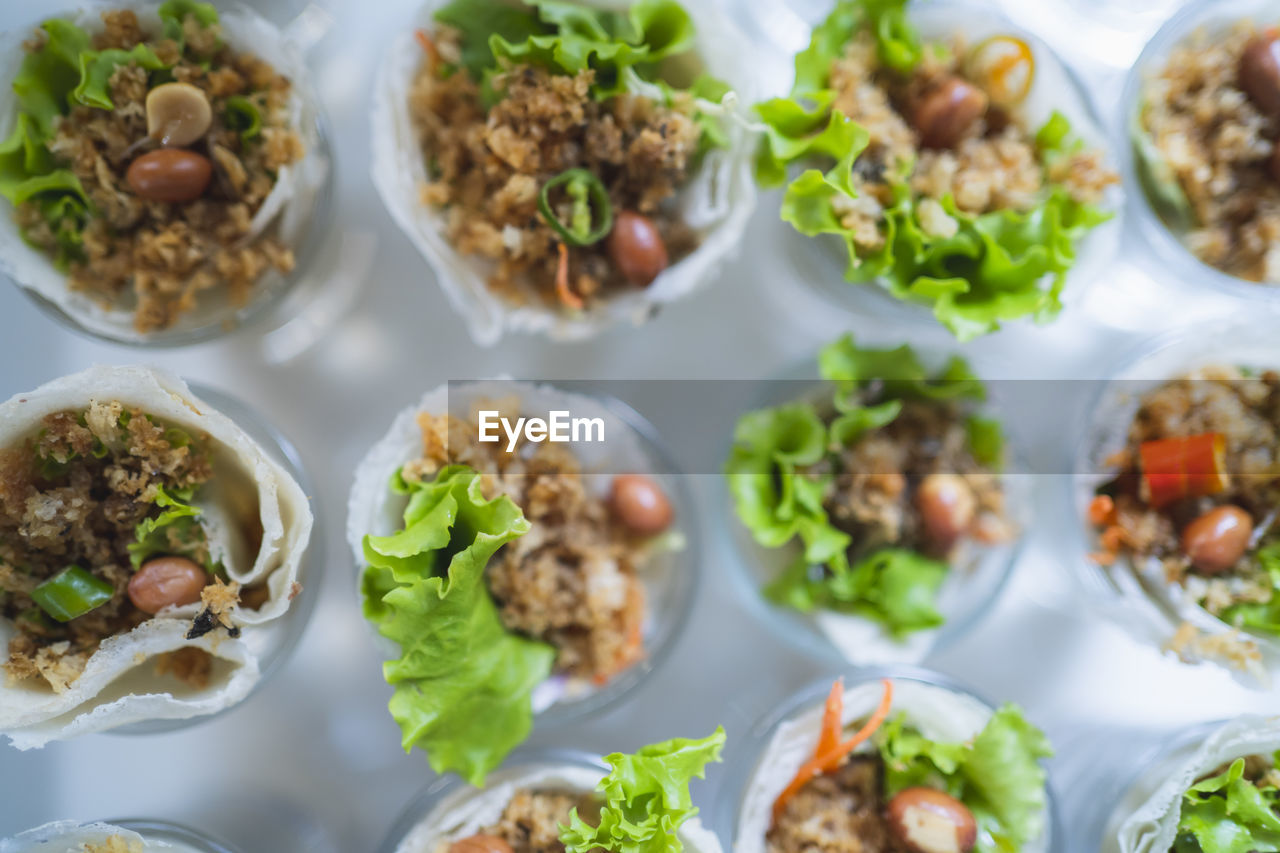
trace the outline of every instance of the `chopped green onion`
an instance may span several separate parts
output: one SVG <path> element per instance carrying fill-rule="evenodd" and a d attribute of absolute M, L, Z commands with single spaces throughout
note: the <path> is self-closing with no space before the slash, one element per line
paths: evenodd
<path fill-rule="evenodd" d="M 111 583 L 95 576 L 78 566 L 72 565 L 38 586 L 31 593 L 31 598 L 44 612 L 59 622 L 67 622 L 84 615 L 108 602 L 114 594 L 114 588 Z"/>
<path fill-rule="evenodd" d="M 567 243 L 574 246 L 589 246 L 605 238 L 613 228 L 613 211 L 607 190 L 599 178 L 585 169 L 573 168 L 555 176 L 543 185 L 539 198 L 539 211 L 550 227 Z M 563 185 L 574 206 L 570 223 L 566 225 L 557 217 L 550 200 L 550 191 Z M 592 225 L 593 220 L 599 222 L 593 230 Z"/>
<path fill-rule="evenodd" d="M 226 99 L 226 120 L 227 126 L 239 132 L 242 143 L 246 143 L 258 135 L 261 129 L 261 117 L 259 109 L 251 100 L 242 96 L 231 96 Z"/>

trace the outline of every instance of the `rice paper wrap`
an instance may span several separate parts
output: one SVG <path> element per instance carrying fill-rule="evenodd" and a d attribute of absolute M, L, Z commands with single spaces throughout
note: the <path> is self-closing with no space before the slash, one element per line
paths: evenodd
<path fill-rule="evenodd" d="M 305 149 L 302 160 L 278 169 L 275 185 L 252 219 L 250 237 L 255 238 L 272 229 L 287 246 L 297 249 L 309 224 L 315 202 L 328 177 L 330 164 L 321 149 L 318 127 L 319 107 L 300 48 L 289 33 L 278 28 L 247 5 L 218 1 L 217 6 L 224 40 L 233 50 L 261 57 L 292 82 L 288 116 Z M 107 307 L 89 294 L 70 290 L 66 277 L 44 252 L 26 243 L 14 220 L 14 205 L 0 197 L 0 272 L 57 308 L 89 331 L 120 341 L 137 342 L 155 336 L 135 331 L 132 307 Z M 159 3 L 134 0 L 94 0 L 59 9 L 51 4 L 40 8 L 40 15 L 24 26 L 0 36 L 0 139 L 7 138 L 15 125 L 19 102 L 10 84 L 18 73 L 25 55 L 22 44 L 43 21 L 53 17 L 66 18 L 94 36 L 105 29 L 100 17 L 102 11 L 133 9 L 145 34 L 160 32 Z M 194 309 L 183 314 L 166 332 L 198 328 L 220 321 L 234 308 L 220 291 L 205 291 Z M 263 298 L 267 290 L 278 290 L 284 283 L 281 274 L 271 268 L 256 283 L 251 301 Z"/>
<path fill-rule="evenodd" d="M 181 379 L 165 372 L 145 367 L 96 367 L 52 381 L 31 392 L 14 396 L 0 406 L 0 450 L 22 448 L 48 414 L 85 409 L 92 401 L 116 402 L 139 409 L 165 423 L 182 428 L 203 441 L 212 461 L 213 477 L 198 490 L 195 502 L 219 522 L 211 536 L 211 551 L 221 552 L 227 579 L 247 586 L 265 582 L 269 597 L 257 611 L 237 606 L 230 617 L 242 634 L 236 639 L 217 629 L 193 641 L 184 638 L 202 603 L 168 608 L 132 630 L 106 639 L 90 658 L 83 673 L 60 695 L 30 680 L 0 684 L 0 730 L 20 749 L 42 746 L 49 741 L 112 728 L 144 720 L 185 718 L 213 713 L 237 703 L 247 695 L 259 679 L 259 650 L 270 623 L 285 614 L 298 590 L 303 556 L 309 541 L 313 519 L 308 500 L 300 485 L 235 423 L 197 398 Z M 177 686 L 172 678 L 154 675 L 155 657 L 192 645 L 213 654 L 214 666 L 207 688 Z M 10 620 L 0 618 L 0 648 L 5 650 L 18 629 Z M 261 527 L 261 541 L 255 552 L 250 536 L 241 531 Z"/>
<path fill-rule="evenodd" d="M 732 91 L 718 108 L 727 116 L 728 147 L 710 151 L 675 197 L 677 215 L 702 235 L 698 248 L 662 272 L 649 286 L 618 291 L 575 315 L 546 305 L 531 289 L 529 304 L 516 305 L 491 291 L 487 283 L 493 264 L 486 259 L 464 255 L 453 248 L 446 235 L 446 215 L 422 202 L 421 187 L 428 181 L 426 157 L 409 112 L 409 92 L 424 55 L 413 30 L 434 28 L 434 14 L 452 0 L 426 0 L 412 21 L 389 44 L 375 80 L 371 113 L 371 177 L 393 219 L 423 255 L 455 310 L 461 314 L 473 339 L 480 345 L 494 345 L 507 331 L 543 334 L 555 340 L 585 340 L 624 320 L 638 325 L 651 318 L 662 307 L 709 283 L 736 252 L 756 200 L 753 173 L 754 133 L 736 114 L 740 105 L 754 102 L 756 76 L 746 38 L 713 0 L 680 0 L 696 26 L 695 52 L 709 73 L 731 85 Z M 625 11 L 632 5 L 626 0 L 581 0 L 582 6 Z M 714 113 L 717 107 L 703 101 L 704 110 Z"/>
<path fill-rule="evenodd" d="M 78 853 L 84 844 L 102 844 L 109 838 L 120 837 L 132 844 L 140 844 L 140 853 L 152 853 L 159 850 L 168 853 L 203 853 L 203 851 L 185 844 L 161 840 L 148 839 L 134 831 L 104 823 L 82 823 L 75 821 L 57 821 L 24 832 L 11 838 L 0 840 L 0 853 Z"/>
<path fill-rule="evenodd" d="M 1184 755 L 1174 765 L 1151 768 L 1125 796 L 1120 807 L 1130 811 L 1120 824 L 1116 839 L 1104 839 L 1104 849 L 1117 849 L 1122 853 L 1168 853 L 1173 847 L 1180 821 L 1183 795 L 1196 781 L 1238 758 L 1254 755 L 1270 755 L 1280 749 L 1280 717 L 1244 716 L 1228 722 L 1214 732 L 1190 756 Z"/>
<path fill-rule="evenodd" d="M 419 402 L 399 412 L 385 435 L 370 449 L 357 467 L 348 504 L 347 538 L 357 567 L 364 569 L 363 539 L 366 535 L 385 536 L 401 531 L 408 497 L 391 492 L 390 479 L 402 465 L 423 456 L 422 434 L 416 418 L 421 413 L 466 415 L 478 401 L 519 398 L 521 415 L 545 416 L 550 410 L 569 410 L 575 417 L 602 418 L 608 442 L 579 442 L 569 445 L 580 464 L 587 492 L 602 498 L 608 494 L 613 472 L 625 470 L 639 472 L 651 471 L 653 464 L 630 425 L 604 403 L 589 396 L 564 391 L 545 384 L 511 380 L 488 380 L 442 385 L 426 393 Z M 538 713 L 558 701 L 580 699 L 597 688 L 589 679 L 554 675 L 533 693 L 534 710 Z M 659 591 L 667 584 L 669 566 L 642 565 L 637 574 L 649 603 L 664 600 Z M 395 644 L 375 632 L 375 640 L 382 652 L 394 657 L 398 654 Z M 654 619 L 652 608 L 646 613 L 644 631 L 646 639 L 651 636 Z M 359 594 L 360 571 L 355 580 Z"/>
<path fill-rule="evenodd" d="M 439 802 L 399 841 L 394 853 L 433 853 L 452 842 L 475 834 L 497 822 L 517 790 L 551 790 L 585 794 L 593 792 L 606 771 L 577 765 L 556 765 L 542 764 L 510 768 L 493 772 L 485 789 L 477 789 L 461 786 Z M 705 828 L 696 815 L 681 826 L 677 834 L 687 853 L 720 853 L 721 847 L 716 835 Z"/>
<path fill-rule="evenodd" d="M 816 700 L 814 706 L 779 724 L 752 772 L 743 796 L 734 843 L 734 853 L 767 853 L 766 835 L 772 823 L 772 805 L 802 767 L 814 754 L 820 733 L 823 710 L 822 700 Z M 992 709 L 975 697 L 943 687 L 913 680 L 893 679 L 893 714 L 905 712 L 908 723 L 917 728 L 927 739 L 943 742 L 965 742 L 977 735 L 986 725 L 993 713 Z M 847 726 L 872 714 L 883 698 L 881 681 L 871 680 L 849 688 L 844 692 L 842 722 Z M 1021 853 L 1043 853 L 1049 849 L 1048 832 L 1021 848 Z M 1047 827 L 1051 824 L 1046 813 L 1043 824 Z"/>

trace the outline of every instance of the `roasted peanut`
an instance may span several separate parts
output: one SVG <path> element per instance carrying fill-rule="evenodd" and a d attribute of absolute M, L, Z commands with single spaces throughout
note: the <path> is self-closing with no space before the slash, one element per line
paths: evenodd
<path fill-rule="evenodd" d="M 126 181 L 137 196 L 149 201 L 166 202 L 188 202 L 200 197 L 208 186 L 212 177 L 212 164 L 208 159 L 194 152 L 181 149 L 160 149 L 140 156 L 129 167 L 126 174 Z"/>
<path fill-rule="evenodd" d="M 624 474 L 613 477 L 609 502 L 613 514 L 619 522 L 636 534 L 648 536 L 660 533 L 670 526 L 674 518 L 674 511 L 669 500 L 657 483 L 647 476 L 636 474 Z"/>
<path fill-rule="evenodd" d="M 929 539 L 941 548 L 948 550 L 973 523 L 977 510 L 977 503 L 974 493 L 964 477 L 954 474 L 932 474 L 925 477 L 916 492 L 915 503 Z"/>
<path fill-rule="evenodd" d="M 171 82 L 154 87 L 147 95 L 145 103 L 148 135 L 167 147 L 182 147 L 192 144 L 205 135 L 212 123 L 212 111 L 208 98 L 202 90 L 191 84 L 179 82 Z"/>
<path fill-rule="evenodd" d="M 890 799 L 886 807 L 886 818 L 890 833 L 909 853 L 969 853 L 976 845 L 977 829 L 974 815 L 962 802 L 944 792 L 924 787 L 906 788 Z"/>
<path fill-rule="evenodd" d="M 641 287 L 648 286 L 669 264 L 667 249 L 660 233 L 652 221 L 643 215 L 628 211 L 621 211 L 616 215 L 613 227 L 607 239 L 607 251 L 612 262 L 628 281 Z"/>
<path fill-rule="evenodd" d="M 1280 114 L 1280 30 L 1270 28 L 1252 37 L 1247 43 L 1239 59 L 1238 74 L 1240 86 L 1254 104 L 1266 114 Z"/>
<path fill-rule="evenodd" d="M 929 148 L 952 148 L 958 144 L 975 122 L 985 114 L 988 106 L 988 96 L 981 90 L 960 78 L 951 77 L 922 96 L 914 111 L 914 126 L 920 135 L 922 144 Z"/>
<path fill-rule="evenodd" d="M 1192 521 L 1182 532 L 1182 547 L 1196 569 L 1207 574 L 1215 574 L 1228 571 L 1238 563 L 1246 551 L 1253 532 L 1253 519 L 1245 510 L 1232 505 L 1225 505 L 1209 510 Z"/>
<path fill-rule="evenodd" d="M 155 558 L 144 563 L 128 583 L 128 594 L 131 601 L 138 609 L 153 615 L 166 607 L 190 604 L 200 600 L 201 592 L 209 580 L 207 573 L 193 561 L 182 557 L 169 556 Z"/>

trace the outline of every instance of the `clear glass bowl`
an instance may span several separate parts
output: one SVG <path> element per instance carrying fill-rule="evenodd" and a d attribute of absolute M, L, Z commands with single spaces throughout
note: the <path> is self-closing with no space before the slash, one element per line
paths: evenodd
<path fill-rule="evenodd" d="M 1000 546 L 973 546 L 952 565 L 952 573 L 968 573 L 962 584 L 945 583 L 939 597 L 939 608 L 947 617 L 946 623 L 933 631 L 917 633 L 916 645 L 897 645 L 900 652 L 891 658 L 846 660 L 810 614 L 768 601 L 763 588 L 801 553 L 796 540 L 776 549 L 759 544 L 738 516 L 727 474 L 719 477 L 719 523 L 729 539 L 735 558 L 730 574 L 734 588 L 746 607 L 785 639 L 818 658 L 856 665 L 917 663 L 955 642 L 982 619 L 1002 594 L 1021 555 L 1031 527 L 1035 478 L 1024 473 L 1026 466 L 1007 428 L 1005 439 L 1009 458 L 1003 478 L 1008 513 L 1021 532 L 1013 542 Z M 772 381 L 764 382 L 765 391 L 750 409 L 755 410 L 801 400 L 832 386 L 819 378 L 815 357 L 799 364 Z M 916 345 L 914 349 L 928 367 L 940 365 L 950 352 Z M 727 460 L 734 444 L 731 432 L 720 457 Z M 988 400 L 983 409 L 990 409 L 994 400 Z"/>
<path fill-rule="evenodd" d="M 177 824 L 147 819 L 130 819 L 108 821 L 110 824 L 139 833 L 148 840 L 157 840 L 177 844 L 184 844 L 201 853 L 237 853 L 231 847 L 220 841 L 197 831 Z"/>
<path fill-rule="evenodd" d="M 1105 149 L 1109 143 L 1091 95 L 1073 69 L 1061 60 L 1047 43 L 1003 15 L 995 5 L 971 0 L 919 0 L 909 6 L 909 15 L 924 22 L 943 22 L 949 32 L 953 22 L 960 22 L 960 31 L 974 33 L 1014 33 L 1028 42 L 1037 61 L 1037 75 L 1053 75 L 1052 92 L 1072 121 L 1073 130 L 1091 145 Z M 935 322 L 930 304 L 898 299 L 881 282 L 851 283 L 844 278 L 849 256 L 843 240 L 830 234 L 810 239 L 783 223 L 788 232 L 787 252 L 801 282 L 837 308 L 851 314 L 878 317 L 893 323 L 916 324 Z M 768 96 L 785 97 L 794 76 L 792 61 L 794 54 L 808 45 L 810 28 L 824 19 L 834 6 L 834 0 L 755 0 L 740 15 L 753 37 L 772 48 L 764 61 L 775 78 L 764 86 Z M 1086 290 L 1102 277 L 1119 246 L 1121 223 L 1119 215 L 1089 232 L 1077 246 L 1077 258 L 1069 274 L 1061 297 L 1066 307 L 1083 302 Z M 1117 213 L 1122 209 L 1123 192 L 1114 187 L 1107 193 L 1106 206 Z M 1013 321 L 1002 321 L 1002 325 L 1031 319 L 1023 318 Z M 811 251 L 816 241 L 823 251 Z M 780 63 L 777 54 L 786 55 L 785 63 Z M 933 28 L 921 27 L 931 36 Z"/>
<path fill-rule="evenodd" d="M 994 711 L 996 706 L 949 676 L 922 668 L 909 666 L 887 666 L 847 669 L 816 681 L 793 694 L 763 716 L 744 734 L 737 738 L 723 775 L 724 780 L 739 780 L 737 785 L 725 783 L 718 795 L 717 824 L 721 838 L 729 843 L 728 849 L 737 849 L 746 796 L 761 761 L 779 726 L 806 711 L 821 707 L 836 677 L 843 678 L 846 690 L 859 685 L 886 679 L 898 682 L 907 681 L 940 688 L 969 697 Z M 1061 853 L 1066 849 L 1062 826 L 1051 780 L 1046 782 L 1047 808 L 1044 852 Z"/>
<path fill-rule="evenodd" d="M 558 675 L 554 674 L 533 693 L 536 730 L 556 728 L 619 703 L 668 657 L 686 626 L 701 580 L 702 568 L 701 525 L 687 474 L 683 473 L 655 427 L 634 409 L 616 398 L 600 394 L 589 394 L 570 388 L 563 392 L 589 398 L 625 426 L 647 462 L 644 472 L 661 486 L 673 505 L 675 521 L 674 529 L 683 540 L 683 547 L 654 554 L 638 573 L 648 593 L 648 621 L 644 637 L 645 657 L 600 687 L 593 687 L 580 696 L 557 695 Z M 396 648 L 369 626 L 381 650 L 394 654 Z M 453 382 L 448 393 L 465 393 L 468 382 Z M 533 385 L 560 391 L 553 383 L 518 383 L 522 386 Z M 519 394 L 518 387 L 497 394 Z M 357 578 L 364 569 L 357 565 Z"/>
<path fill-rule="evenodd" d="M 1103 819 L 1097 822 L 1100 833 L 1096 838 L 1099 853 L 1120 853 L 1117 837 L 1121 824 L 1152 795 L 1177 767 L 1193 755 L 1210 735 L 1227 721 L 1218 721 L 1199 724 L 1176 733 L 1163 742 L 1146 748 L 1133 756 L 1135 770 L 1110 781 L 1110 788 L 1102 788 L 1101 793 L 1111 795 L 1098 798 Z M 1114 804 L 1108 814 L 1105 805 Z"/>
<path fill-rule="evenodd" d="M 1202 284 L 1223 294 L 1280 308 L 1280 285 L 1269 285 L 1245 280 L 1223 272 L 1200 260 L 1165 222 L 1155 208 L 1141 176 L 1130 130 L 1138 127 L 1143 91 L 1147 79 L 1164 65 L 1172 49 L 1201 27 L 1212 33 L 1243 19 L 1252 19 L 1260 23 L 1280 21 L 1280 14 L 1271 0 L 1194 0 L 1169 19 L 1148 42 L 1129 72 L 1122 96 L 1122 113 L 1116 145 L 1121 154 L 1124 183 L 1129 198 L 1134 200 L 1130 210 L 1146 240 L 1165 270 L 1194 284 Z"/>
<path fill-rule="evenodd" d="M 423 819 L 448 800 L 456 799 L 464 803 L 467 798 L 482 793 L 485 789 L 471 787 L 458 777 L 451 775 L 436 778 L 407 805 L 378 849 L 379 853 L 395 853 L 400 844 Z M 602 777 L 610 770 L 598 756 L 575 750 L 550 748 L 518 749 L 508 757 L 502 767 L 489 775 L 487 785 L 492 786 L 540 769 L 566 766 L 599 772 Z"/>
<path fill-rule="evenodd" d="M 236 306 L 210 293 L 203 294 L 195 311 L 179 319 L 172 327 L 139 337 L 127 331 L 96 323 L 89 323 L 17 281 L 9 280 L 45 314 L 76 333 L 112 343 L 143 348 L 170 348 L 190 346 L 220 337 L 242 328 L 260 327 L 266 332 L 287 322 L 296 311 L 296 302 L 322 285 L 327 271 L 320 267 L 319 258 L 332 239 L 335 226 L 333 212 L 334 161 L 330 143 L 329 124 L 318 97 L 305 86 L 305 81 L 294 81 L 303 87 L 316 143 L 306 156 L 325 166 L 325 175 L 311 202 L 311 212 L 300 237 L 294 246 L 295 267 L 288 275 L 269 270 L 255 283 L 251 299 L 244 305 Z M 253 9 L 233 0 L 221 0 L 218 5 L 224 9 Z"/>
<path fill-rule="evenodd" d="M 234 849 L 224 843 L 195 830 L 173 823 L 151 819 L 131 818 L 100 822 L 109 827 L 137 832 L 147 842 L 160 841 L 175 845 L 179 853 L 237 853 Z M 63 850 L 53 846 L 61 835 L 47 836 L 35 834 L 42 828 L 37 828 L 18 836 L 14 841 L 21 840 L 40 845 L 18 848 L 18 853 L 63 853 Z"/>
<path fill-rule="evenodd" d="M 300 577 L 304 590 L 281 617 L 247 632 L 242 639 L 251 646 L 259 661 L 260 677 L 245 701 L 264 686 L 275 672 L 283 665 L 296 646 L 308 622 L 317 600 L 324 566 L 324 523 L 314 497 L 316 493 L 313 483 L 307 475 L 298 451 L 285 436 L 250 407 L 224 392 L 193 382 L 188 384 L 193 394 L 233 421 L 274 460 L 286 469 L 310 499 L 314 520 L 312 534 L 300 567 Z M 147 735 L 176 731 L 206 722 L 231 708 L 216 713 L 184 718 L 146 720 L 113 729 L 112 734 Z"/>
<path fill-rule="evenodd" d="M 1209 632 L 1226 630 L 1224 624 L 1198 606 L 1176 600 L 1177 587 L 1152 583 L 1141 577 L 1123 560 L 1108 568 L 1099 565 L 1087 556 L 1096 549 L 1097 532 L 1088 520 L 1088 507 L 1097 487 L 1115 475 L 1106 459 L 1127 444 L 1127 433 L 1143 394 L 1171 379 L 1195 369 L 1218 364 L 1280 368 L 1280 357 L 1275 334 L 1280 314 L 1269 319 L 1264 315 L 1209 325 L 1192 325 L 1145 341 L 1115 361 L 1115 373 L 1097 385 L 1090 404 L 1082 408 L 1072 434 L 1078 436 L 1071 476 L 1064 479 L 1071 491 L 1069 498 L 1076 512 L 1073 553 L 1066 555 L 1082 590 L 1093 605 L 1142 642 L 1159 645 L 1169 638 L 1182 622 L 1188 621 Z M 1262 642 L 1265 668 L 1280 666 L 1280 640 L 1253 635 Z"/>

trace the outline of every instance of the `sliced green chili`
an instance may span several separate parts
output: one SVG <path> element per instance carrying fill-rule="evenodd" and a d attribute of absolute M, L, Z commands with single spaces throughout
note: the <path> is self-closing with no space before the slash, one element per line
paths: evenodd
<path fill-rule="evenodd" d="M 246 143 L 258 135 L 261 129 L 261 114 L 256 105 L 250 100 L 242 96 L 232 96 L 227 98 L 225 104 L 227 126 L 239 132 L 242 143 Z"/>
<path fill-rule="evenodd" d="M 30 594 L 33 601 L 46 613 L 58 622 L 68 622 L 93 610 L 108 602 L 114 593 L 114 586 L 104 579 L 98 578 L 79 566 L 72 565 L 38 586 Z"/>
<path fill-rule="evenodd" d="M 613 211 L 607 190 L 599 178 L 587 170 L 575 167 L 555 176 L 543 185 L 539 198 L 539 211 L 551 228 L 567 243 L 574 246 L 588 246 L 598 242 L 608 235 L 613 226 Z M 568 225 L 562 222 L 555 213 L 550 200 L 550 191 L 563 185 L 573 204 L 572 216 Z M 592 225 L 593 219 L 597 223 L 593 230 Z"/>

